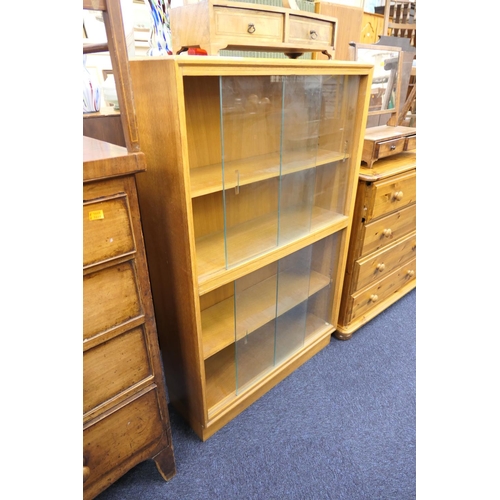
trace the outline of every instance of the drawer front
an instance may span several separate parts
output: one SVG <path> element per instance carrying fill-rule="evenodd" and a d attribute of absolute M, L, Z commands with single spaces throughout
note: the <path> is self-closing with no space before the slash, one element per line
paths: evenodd
<path fill-rule="evenodd" d="M 83 359 L 83 377 L 84 383 L 83 392 L 83 412 L 87 412 L 140 382 L 152 374 L 145 340 L 143 327 L 137 327 L 127 332 L 84 352 Z"/>
<path fill-rule="evenodd" d="M 375 148 L 375 158 L 382 158 L 390 156 L 396 154 L 400 153 L 404 150 L 405 144 L 405 139 L 406 138 L 402 137 L 386 141 L 377 142 Z"/>
<path fill-rule="evenodd" d="M 374 182 L 371 187 L 370 199 L 367 202 L 367 207 L 366 222 L 392 212 L 403 207 L 416 202 L 416 170 L 415 170 L 383 180 Z"/>
<path fill-rule="evenodd" d="M 392 294 L 396 292 L 403 286 L 411 281 L 416 279 L 416 257 L 385 277 L 375 283 L 371 286 L 365 288 L 351 295 L 352 309 L 350 322 L 356 319 L 366 313 L 372 308 L 377 305 Z"/>
<path fill-rule="evenodd" d="M 136 271 L 132 261 L 128 261 L 84 276 L 83 281 L 83 335 L 85 340 L 97 334 L 118 326 L 132 319 L 143 315 L 143 309 L 139 294 Z"/>
<path fill-rule="evenodd" d="M 334 23 L 325 21 L 314 20 L 298 16 L 290 15 L 289 32 L 288 42 L 294 42 L 307 43 L 312 44 L 317 43 L 323 45 L 327 44 L 328 45 L 333 46 L 334 40 Z"/>
<path fill-rule="evenodd" d="M 394 213 L 372 222 L 365 225 L 364 232 L 363 242 L 360 256 L 365 256 L 377 250 L 392 244 L 400 238 L 409 233 L 416 230 L 416 204 L 413 204 Z"/>
<path fill-rule="evenodd" d="M 83 204 L 83 263 L 84 267 L 111 259 L 121 255 L 130 253 L 135 251 L 135 243 L 132 229 L 130 211 L 126 194 L 111 199 Z"/>
<path fill-rule="evenodd" d="M 367 286 L 371 283 L 389 274 L 404 263 L 414 258 L 416 254 L 416 232 L 413 232 L 397 241 L 396 243 L 359 260 L 354 265 L 354 270 L 353 275 L 358 277 L 355 284 L 354 282 L 352 290 L 359 290 Z"/>
<path fill-rule="evenodd" d="M 97 481 L 106 481 L 105 475 L 129 461 L 135 454 L 144 450 L 150 445 L 156 445 L 162 436 L 163 428 L 157 400 L 156 390 L 153 389 L 107 416 L 83 429 L 83 453 L 85 464 L 88 469 L 88 478 L 84 484 L 84 489 L 92 489 L 93 484 Z M 137 459 L 127 469 L 142 460 Z"/>
<path fill-rule="evenodd" d="M 283 15 L 277 13 L 257 12 L 252 10 L 233 8 L 214 7 L 215 29 L 215 35 L 222 38 L 231 37 L 228 43 L 235 38 L 243 39 L 247 41 L 256 41 L 260 40 L 276 42 L 282 42 L 284 30 L 284 19 Z"/>
<path fill-rule="evenodd" d="M 405 141 L 404 151 L 416 150 L 416 135 L 411 135 L 413 136 L 408 136 Z"/>

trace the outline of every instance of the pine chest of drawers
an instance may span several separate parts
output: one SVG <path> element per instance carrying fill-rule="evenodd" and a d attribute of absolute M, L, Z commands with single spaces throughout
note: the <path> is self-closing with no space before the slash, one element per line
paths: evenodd
<path fill-rule="evenodd" d="M 416 286 L 416 152 L 403 152 L 399 154 L 378 160 L 374 168 L 361 167 L 360 171 L 354 215 L 338 325 L 334 335 L 341 340 L 349 339 L 352 333 L 392 304 Z"/>
<path fill-rule="evenodd" d="M 134 174 L 145 169 L 143 153 L 129 154 L 125 148 L 84 136 L 83 187 L 83 483 L 83 499 L 88 500 L 93 498 L 139 462 L 153 457 L 161 475 L 167 480 L 175 475 L 175 465 L 166 397 L 142 233 Z"/>

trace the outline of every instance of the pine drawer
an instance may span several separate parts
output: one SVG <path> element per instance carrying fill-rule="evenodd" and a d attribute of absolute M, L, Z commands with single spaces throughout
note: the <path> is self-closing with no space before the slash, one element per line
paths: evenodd
<path fill-rule="evenodd" d="M 405 139 L 404 151 L 411 151 L 416 149 L 416 134 L 411 136 L 410 136 Z"/>
<path fill-rule="evenodd" d="M 414 231 L 408 235 L 395 242 L 395 243 L 365 257 L 356 261 L 353 268 L 352 287 L 353 292 L 359 290 L 367 286 L 371 283 L 389 274 L 403 263 L 412 259 L 416 253 L 416 232 Z"/>
<path fill-rule="evenodd" d="M 409 233 L 416 230 L 416 204 L 413 204 L 394 213 L 381 218 L 363 226 L 361 231 L 362 245 L 360 253 L 360 257 L 366 256 L 373 252 L 389 245 Z"/>
<path fill-rule="evenodd" d="M 371 183 L 366 190 L 364 203 L 365 211 L 365 222 L 369 222 L 372 220 L 395 211 L 416 202 L 416 170 L 411 171 L 382 180 Z"/>
<path fill-rule="evenodd" d="M 334 37 L 335 23 L 331 22 L 311 19 L 294 15 L 290 15 L 289 26 L 289 33 L 288 42 L 314 43 L 325 44 L 333 46 L 334 44 Z"/>
<path fill-rule="evenodd" d="M 264 44 L 270 42 L 283 42 L 284 18 L 280 13 L 263 12 L 247 9 L 219 7 L 214 6 L 215 32 L 215 36 L 222 38 L 230 37 L 232 41 L 239 38 L 246 40 L 251 39 L 253 44 L 259 40 L 263 40 Z"/>
<path fill-rule="evenodd" d="M 371 285 L 355 293 L 350 296 L 348 308 L 351 311 L 349 319 L 350 323 L 362 315 L 366 313 L 373 307 L 397 291 L 403 286 L 412 280 L 416 280 L 416 258 L 409 261 L 385 277 Z"/>
<path fill-rule="evenodd" d="M 83 264 L 84 268 L 88 266 L 104 262 L 117 257 L 135 252 L 136 247 L 132 228 L 130 210 L 126 193 L 122 193 L 111 197 L 87 202 L 83 204 Z"/>

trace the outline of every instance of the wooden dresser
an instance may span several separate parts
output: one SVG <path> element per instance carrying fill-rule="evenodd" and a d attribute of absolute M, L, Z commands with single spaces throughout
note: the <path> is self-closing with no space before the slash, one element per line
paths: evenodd
<path fill-rule="evenodd" d="M 352 333 L 392 304 L 416 286 L 416 151 L 400 153 L 377 161 L 373 168 L 361 167 L 360 171 L 351 237 L 338 324 L 334 334 L 338 339 L 345 340 L 349 339 Z"/>
<path fill-rule="evenodd" d="M 135 173 L 145 170 L 144 153 L 127 153 L 126 148 L 83 136 L 83 372 L 83 496 L 85 500 L 93 498 L 139 462 L 153 457 L 161 476 L 167 481 L 176 473 L 164 381 L 159 351 L 135 182 Z"/>

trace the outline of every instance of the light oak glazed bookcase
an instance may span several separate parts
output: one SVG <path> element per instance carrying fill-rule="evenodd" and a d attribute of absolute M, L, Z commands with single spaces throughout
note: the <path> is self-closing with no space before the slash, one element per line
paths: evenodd
<path fill-rule="evenodd" d="M 204 441 L 330 342 L 337 321 L 368 103 L 373 66 L 351 62 L 283 60 L 202 56 L 167 56 L 132 59 L 130 65 L 142 151 L 147 155 L 148 173 L 138 175 L 138 189 L 160 343 L 170 400 Z"/>

